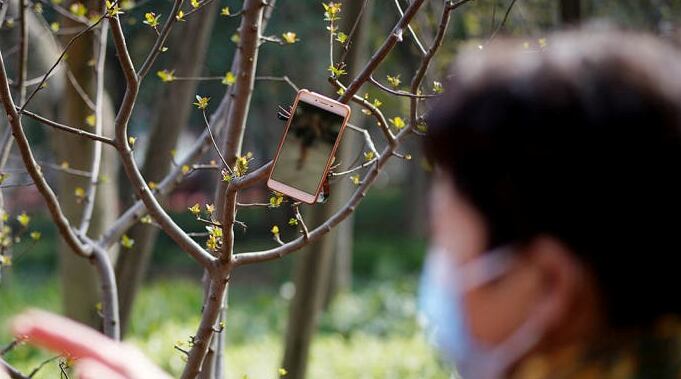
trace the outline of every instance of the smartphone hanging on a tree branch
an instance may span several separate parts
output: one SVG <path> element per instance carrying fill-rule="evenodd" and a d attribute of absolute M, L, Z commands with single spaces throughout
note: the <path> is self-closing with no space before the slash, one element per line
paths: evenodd
<path fill-rule="evenodd" d="M 351 111 L 349 106 L 319 94 L 303 89 L 298 92 L 277 151 L 267 184 L 269 188 L 273 190 L 305 203 L 312 204 L 316 202 L 326 178 L 350 115 Z"/>

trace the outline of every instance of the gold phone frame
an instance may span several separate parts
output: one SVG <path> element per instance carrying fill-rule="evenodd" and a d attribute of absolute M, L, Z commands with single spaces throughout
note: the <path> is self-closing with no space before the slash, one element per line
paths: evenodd
<path fill-rule="evenodd" d="M 292 108 L 291 115 L 288 120 L 280 141 L 277 150 L 267 182 L 269 188 L 292 198 L 308 204 L 313 204 L 316 202 L 327 175 L 351 114 L 351 108 L 347 105 L 317 93 L 304 89 L 298 91 Z M 300 101 L 302 101 L 327 111 L 344 117 L 338 136 L 330 153 L 315 194 L 308 193 L 286 184 L 273 179 L 272 176 L 276 167 L 283 144 L 287 135 L 297 107 Z"/>

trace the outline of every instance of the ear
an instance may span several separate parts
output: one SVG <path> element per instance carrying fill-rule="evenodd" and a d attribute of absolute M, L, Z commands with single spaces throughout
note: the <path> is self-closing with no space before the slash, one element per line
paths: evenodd
<path fill-rule="evenodd" d="M 550 333 L 560 329 L 565 329 L 566 323 L 571 319 L 576 322 L 580 315 L 575 313 L 576 304 L 585 293 L 584 289 L 588 275 L 585 267 L 568 247 L 553 237 L 541 236 L 534 239 L 527 248 L 528 257 L 533 263 L 539 274 L 541 289 L 535 316 L 543 323 L 546 331 Z"/>

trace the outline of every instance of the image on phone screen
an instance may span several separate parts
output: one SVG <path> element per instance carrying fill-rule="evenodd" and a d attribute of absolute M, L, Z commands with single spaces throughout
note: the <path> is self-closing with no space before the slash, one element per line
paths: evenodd
<path fill-rule="evenodd" d="M 299 101 L 293 113 L 290 125 L 285 137 L 271 175 L 272 179 L 309 194 L 316 194 L 323 179 L 323 175 L 334 146 L 342 127 L 344 120 L 344 116 L 323 109 L 303 101 Z"/>

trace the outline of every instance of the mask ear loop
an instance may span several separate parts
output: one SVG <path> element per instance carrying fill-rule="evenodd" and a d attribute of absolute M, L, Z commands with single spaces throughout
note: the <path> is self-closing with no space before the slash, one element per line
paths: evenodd
<path fill-rule="evenodd" d="M 457 288 L 463 293 L 479 287 L 500 277 L 509 270 L 515 257 L 512 251 L 512 247 L 505 246 L 484 253 L 470 261 L 463 264 L 457 268 L 453 279 L 457 281 Z"/>

